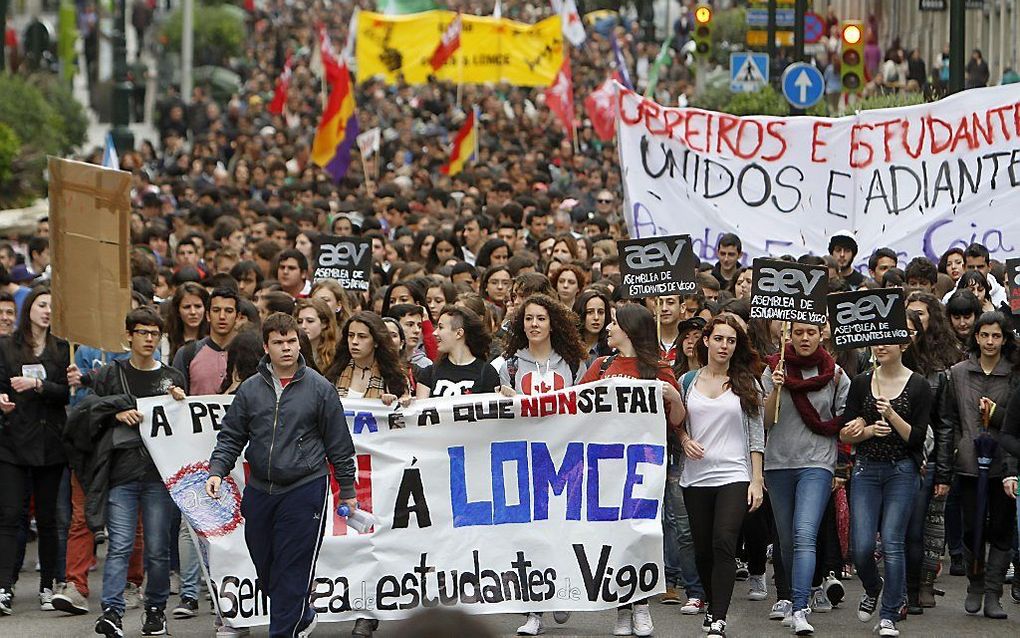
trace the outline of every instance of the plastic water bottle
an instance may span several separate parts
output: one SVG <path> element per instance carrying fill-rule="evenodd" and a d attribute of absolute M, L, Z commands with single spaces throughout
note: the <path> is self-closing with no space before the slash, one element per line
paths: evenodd
<path fill-rule="evenodd" d="M 370 512 L 357 508 L 352 512 L 350 508 L 346 503 L 342 503 L 337 509 L 337 514 L 347 519 L 347 525 L 360 534 L 366 534 L 373 526 L 377 525 L 377 520 Z"/>

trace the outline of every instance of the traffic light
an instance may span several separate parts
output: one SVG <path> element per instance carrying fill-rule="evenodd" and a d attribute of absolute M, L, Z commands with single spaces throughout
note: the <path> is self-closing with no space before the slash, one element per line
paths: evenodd
<path fill-rule="evenodd" d="M 865 83 L 864 60 L 864 24 L 860 21 L 843 21 L 841 31 L 842 48 L 841 57 L 841 75 L 842 89 L 844 93 L 858 93 L 862 91 Z"/>
<path fill-rule="evenodd" d="M 713 14 L 711 6 L 707 4 L 698 4 L 694 12 L 695 24 L 694 33 L 695 51 L 697 55 L 703 58 L 708 58 L 711 52 L 712 44 L 712 22 Z"/>

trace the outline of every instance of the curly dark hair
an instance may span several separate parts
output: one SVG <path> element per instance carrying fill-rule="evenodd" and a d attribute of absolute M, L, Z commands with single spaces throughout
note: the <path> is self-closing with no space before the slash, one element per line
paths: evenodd
<path fill-rule="evenodd" d="M 542 306 L 548 313 L 550 322 L 550 339 L 553 350 L 557 353 L 572 367 L 576 367 L 586 360 L 587 354 L 577 328 L 578 319 L 574 312 L 561 303 L 545 295 L 538 294 L 529 297 L 517 307 L 508 327 L 508 335 L 504 347 L 504 356 L 508 358 L 515 355 L 519 350 L 527 349 L 529 344 L 524 323 L 525 309 L 530 305 Z"/>
<path fill-rule="evenodd" d="M 935 357 L 936 353 L 932 352 L 927 333 L 924 331 L 920 313 L 915 310 L 907 310 L 906 314 L 910 329 L 916 331 L 908 348 L 903 354 L 903 364 L 909 369 L 926 377 L 941 370 Z"/>
<path fill-rule="evenodd" d="M 912 291 L 906 296 L 906 306 L 916 302 L 922 303 L 927 307 L 928 321 L 928 327 L 925 333 L 925 339 L 930 354 L 937 370 L 946 370 L 960 361 L 960 353 L 957 340 L 947 317 L 943 304 L 933 295 L 920 291 Z"/>
<path fill-rule="evenodd" d="M 728 373 L 729 381 L 727 385 L 739 399 L 743 412 L 752 417 L 757 417 L 762 409 L 762 393 L 760 383 L 760 377 L 763 370 L 763 364 L 747 333 L 735 317 L 727 314 L 721 314 L 713 318 L 705 327 L 702 340 L 698 345 L 698 354 L 700 361 L 709 362 L 707 341 L 719 325 L 727 325 L 735 331 L 737 343 L 729 363 Z"/>
<path fill-rule="evenodd" d="M 352 358 L 349 348 L 349 333 L 351 324 L 355 322 L 365 325 L 373 338 L 375 349 L 375 359 L 386 387 L 386 392 L 400 397 L 408 392 L 408 383 L 403 366 L 388 329 L 382 319 L 373 312 L 363 311 L 354 314 L 344 325 L 339 338 L 333 362 L 323 376 L 335 384 L 344 370 L 350 365 Z"/>

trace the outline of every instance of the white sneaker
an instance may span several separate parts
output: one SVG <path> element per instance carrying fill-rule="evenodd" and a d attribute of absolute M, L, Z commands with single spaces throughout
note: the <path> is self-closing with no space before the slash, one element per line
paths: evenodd
<path fill-rule="evenodd" d="M 809 612 L 806 608 L 801 610 L 798 610 L 792 614 L 792 632 L 799 636 L 808 636 L 813 634 L 814 629 L 809 623 L 807 619 Z"/>
<path fill-rule="evenodd" d="M 532 636 L 543 635 L 544 631 L 542 620 L 542 615 L 537 613 L 528 613 L 526 622 L 516 630 L 517 635 Z"/>
<path fill-rule="evenodd" d="M 893 638 L 899 636 L 900 633 L 894 621 L 886 619 L 882 619 L 879 624 L 875 626 L 874 631 L 880 636 Z"/>
<path fill-rule="evenodd" d="M 756 601 L 766 600 L 768 597 L 768 590 L 765 575 L 750 575 L 748 580 L 749 584 L 749 588 L 748 599 Z"/>
<path fill-rule="evenodd" d="M 54 595 L 53 590 L 49 588 L 45 588 L 39 593 L 40 607 L 41 611 L 55 611 L 52 601 Z"/>
<path fill-rule="evenodd" d="M 570 612 L 566 611 L 553 611 L 553 617 L 554 621 L 558 624 L 564 624 L 569 621 L 570 616 Z"/>
<path fill-rule="evenodd" d="M 769 620 L 782 620 L 792 613 L 792 602 L 788 600 L 778 600 L 773 606 L 769 614 Z"/>
<path fill-rule="evenodd" d="M 833 605 L 828 598 L 823 588 L 819 587 L 813 590 L 809 604 L 812 611 L 819 613 L 827 613 L 833 610 Z"/>
<path fill-rule="evenodd" d="M 794 620 L 793 615 L 792 606 L 791 604 L 791 608 L 787 610 L 781 622 L 781 626 L 792 628 L 794 624 Z"/>
<path fill-rule="evenodd" d="M 696 615 L 705 612 L 705 603 L 702 599 L 696 598 L 688 598 L 687 600 L 681 608 L 681 613 L 685 615 Z"/>
<path fill-rule="evenodd" d="M 142 608 L 144 608 L 144 592 L 136 585 L 134 583 L 128 582 L 125 587 L 123 595 L 126 610 L 132 610 Z"/>
<path fill-rule="evenodd" d="M 613 632 L 613 636 L 628 636 L 633 635 L 633 613 L 631 609 L 623 608 L 617 608 L 617 620 Z"/>
<path fill-rule="evenodd" d="M 250 635 L 250 628 L 236 628 L 221 624 L 217 624 L 216 629 L 216 638 L 236 638 L 245 637 Z M 219 622 L 218 617 L 216 622 Z"/>
<path fill-rule="evenodd" d="M 69 614 L 78 615 L 89 613 L 89 607 L 87 599 L 78 591 L 77 586 L 73 583 L 67 583 L 60 593 L 54 595 L 51 601 L 55 609 Z"/>
<path fill-rule="evenodd" d="M 632 617 L 633 631 L 634 635 L 641 637 L 652 636 L 654 629 L 648 604 L 635 604 Z"/>

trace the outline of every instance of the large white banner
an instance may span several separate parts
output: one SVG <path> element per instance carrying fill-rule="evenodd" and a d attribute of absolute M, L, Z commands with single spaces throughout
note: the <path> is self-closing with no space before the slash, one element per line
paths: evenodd
<path fill-rule="evenodd" d="M 436 605 L 453 606 L 470 613 L 607 609 L 663 591 L 661 512 L 665 473 L 665 421 L 659 382 L 612 379 L 538 396 L 481 395 L 416 401 L 404 409 L 385 408 L 379 401 L 343 401 L 357 451 L 359 503 L 378 518 L 378 526 L 361 536 L 336 515 L 327 523 L 312 599 L 322 621 L 341 621 L 361 617 L 396 619 Z M 143 438 L 172 495 L 198 535 L 218 607 L 228 623 L 237 626 L 267 625 L 269 603 L 246 550 L 240 506 L 245 474 L 241 461 L 224 482 L 221 498 L 213 501 L 204 494 L 209 456 L 231 396 L 201 396 L 177 402 L 169 398 L 140 399 Z M 339 503 L 334 484 L 330 511 Z"/>
<path fill-rule="evenodd" d="M 1016 252 L 1020 217 L 1020 89 L 1015 85 L 969 90 L 931 104 L 869 111 L 837 119 L 802 117 L 740 117 L 697 109 L 664 107 L 618 85 L 618 135 L 626 198 L 625 218 L 632 238 L 690 233 L 700 259 L 714 262 L 718 235 L 731 231 L 741 236 L 747 261 L 760 256 L 827 252 L 828 238 L 838 230 L 854 230 L 861 250 L 857 260 L 864 262 L 875 248 L 887 246 L 899 252 L 901 264 L 919 254 L 935 260 L 950 247 L 982 242 L 1000 261 Z"/>

